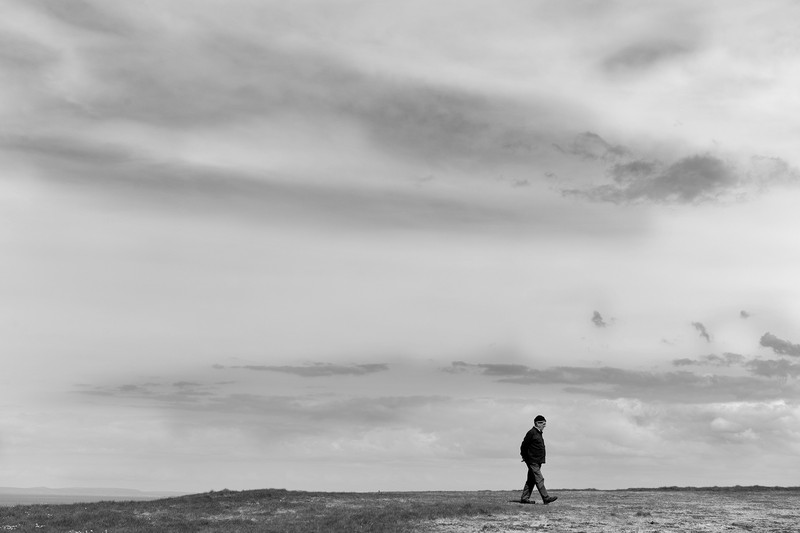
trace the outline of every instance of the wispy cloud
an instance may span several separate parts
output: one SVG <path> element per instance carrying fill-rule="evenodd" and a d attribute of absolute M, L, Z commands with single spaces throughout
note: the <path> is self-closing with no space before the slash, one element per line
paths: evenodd
<path fill-rule="evenodd" d="M 800 345 L 792 343 L 786 340 L 780 338 L 768 332 L 760 338 L 760 345 L 766 347 L 770 348 L 777 354 L 783 355 L 800 356 Z"/>
<path fill-rule="evenodd" d="M 595 310 L 593 313 L 592 320 L 593 324 L 597 327 L 603 328 L 607 326 L 607 325 L 602 316 L 599 312 Z"/>
<path fill-rule="evenodd" d="M 721 356 L 714 354 L 705 355 L 695 359 L 685 358 L 677 359 L 673 361 L 673 365 L 678 366 L 692 366 L 696 365 L 703 366 L 729 366 L 742 365 L 746 359 L 744 355 L 733 353 L 725 353 Z"/>
<path fill-rule="evenodd" d="M 692 322 L 692 326 L 698 331 L 699 335 L 703 338 L 708 342 L 711 342 L 711 337 L 707 331 L 706 327 L 702 323 L 698 322 Z"/>
<path fill-rule="evenodd" d="M 535 164 L 538 152 L 550 145 L 551 137 L 546 132 L 572 111 L 541 95 L 539 102 L 492 95 L 449 84 L 424 82 L 408 76 L 383 76 L 321 48 L 285 45 L 280 36 L 287 30 L 265 15 L 265 25 L 276 25 L 275 31 L 241 31 L 205 20 L 201 10 L 185 18 L 185 29 L 177 38 L 174 26 L 161 16 L 135 8 L 123 9 L 83 2 L 67 9 L 56 3 L 27 6 L 35 16 L 70 29 L 64 32 L 74 40 L 70 55 L 33 34 L 26 38 L 43 51 L 35 54 L 18 46 L 13 57 L 22 58 L 20 68 L 27 67 L 32 75 L 48 79 L 34 59 L 46 56 L 59 65 L 65 84 L 42 84 L 43 105 L 61 108 L 65 122 L 91 123 L 125 121 L 158 129 L 180 129 L 186 133 L 234 124 L 264 127 L 270 124 L 282 127 L 285 138 L 300 133 L 307 138 L 306 150 L 322 153 L 320 142 L 337 143 L 337 137 L 318 136 L 303 123 L 329 124 L 333 130 L 354 131 L 367 140 L 362 157 L 376 158 L 381 154 L 433 164 L 490 166 L 511 161 Z M 254 16 L 267 14 L 254 7 Z M 269 145 L 261 147 L 268 153 L 274 153 Z M 87 44 L 99 40 L 101 47 Z"/>
<path fill-rule="evenodd" d="M 177 381 L 170 384 L 156 382 L 128 383 L 120 385 L 83 385 L 77 386 L 75 392 L 82 395 L 121 399 L 125 398 L 145 400 L 171 404 L 192 405 L 198 402 L 205 402 L 219 393 L 221 389 L 218 384 L 205 384 L 191 381 Z"/>
<path fill-rule="evenodd" d="M 676 60 L 695 51 L 695 48 L 685 41 L 665 41 L 647 41 L 631 44 L 615 52 L 603 61 L 603 66 L 610 74 L 627 74 L 638 73 L 669 61 Z"/>
<path fill-rule="evenodd" d="M 693 359 L 689 358 L 675 359 L 672 365 L 679 366 L 737 367 L 744 368 L 753 375 L 771 378 L 779 378 L 783 380 L 800 375 L 800 364 L 791 362 L 785 359 L 771 359 L 747 358 L 741 354 L 725 353 L 721 356 L 710 354 Z"/>
<path fill-rule="evenodd" d="M 743 162 L 736 158 L 708 152 L 691 154 L 665 161 L 654 152 L 649 155 L 639 154 L 634 149 L 611 143 L 596 133 L 586 132 L 575 137 L 572 143 L 565 148 L 555 145 L 561 152 L 575 158 L 597 161 L 600 170 L 609 178 L 604 184 L 578 188 L 561 187 L 563 194 L 570 197 L 577 197 L 593 201 L 616 203 L 698 204 L 721 201 L 736 201 L 751 197 L 773 186 L 800 185 L 800 172 L 779 158 L 753 155 Z"/>
<path fill-rule="evenodd" d="M 82 0 L 72 0 L 60 1 L 43 0 L 33 3 L 44 13 L 65 24 L 78 29 L 115 35 L 124 35 L 132 31 L 134 27 L 122 16 L 102 4 L 96 4 Z"/>
<path fill-rule="evenodd" d="M 618 203 L 649 202 L 671 204 L 693 204 L 723 200 L 737 200 L 748 197 L 776 184 L 799 184 L 800 180 L 797 170 L 788 167 L 775 175 L 769 171 L 761 172 L 756 167 L 738 167 L 716 156 L 708 154 L 689 155 L 668 165 L 657 160 L 637 159 L 617 162 L 607 168 L 613 182 L 586 189 L 565 189 L 564 193 L 569 196 L 576 196 L 595 201 Z"/>
<path fill-rule="evenodd" d="M 155 406 L 173 414 L 177 422 L 188 412 L 196 413 L 196 423 L 216 423 L 220 416 L 254 417 L 264 420 L 271 420 L 281 425 L 281 431 L 314 431 L 308 422 L 324 420 L 326 424 L 342 423 L 349 426 L 366 424 L 389 425 L 408 420 L 413 420 L 417 413 L 434 405 L 446 404 L 452 400 L 443 394 L 393 396 L 387 395 L 363 396 L 344 392 L 314 392 L 303 394 L 268 394 L 241 392 L 235 383 L 227 385 L 186 382 L 166 383 L 150 382 L 138 384 L 77 386 L 75 393 L 90 398 L 100 396 L 104 402 L 124 402 L 129 406 L 131 400 L 137 401 L 140 407 L 149 409 Z M 349 370 L 345 369 L 322 375 L 352 375 Z M 303 372 L 302 377 L 312 377 Z"/>
<path fill-rule="evenodd" d="M 575 136 L 569 143 L 562 147 L 558 144 L 553 145 L 558 151 L 587 160 L 598 160 L 613 163 L 631 155 L 630 151 L 623 146 L 617 145 L 613 145 L 597 134 L 593 132 L 585 132 Z"/>
<path fill-rule="evenodd" d="M 789 378 L 795 378 L 800 376 L 800 363 L 793 363 L 784 359 L 778 360 L 751 360 L 746 363 L 747 368 L 751 370 L 756 375 L 768 377 Z"/>
<path fill-rule="evenodd" d="M 714 374 L 702 374 L 686 371 L 644 371 L 610 367 L 575 367 L 559 366 L 539 369 L 517 364 L 489 364 L 456 362 L 443 371 L 458 373 L 471 372 L 498 379 L 498 382 L 518 385 L 565 386 L 564 391 L 607 398 L 623 397 L 683 403 L 703 401 L 747 400 L 760 400 L 781 398 L 788 394 L 792 396 L 798 392 L 792 384 L 765 381 L 766 377 L 779 377 L 778 373 L 771 375 L 768 371 L 772 366 L 755 364 L 749 367 L 755 376 L 733 376 Z M 678 366 L 689 366 L 693 363 L 718 366 L 743 366 L 743 357 L 727 353 L 725 357 L 708 356 L 694 363 L 681 360 L 674 363 Z"/>
<path fill-rule="evenodd" d="M 325 363 L 316 363 L 302 366 L 274 365 L 254 365 L 232 366 L 226 368 L 241 369 L 256 371 L 264 371 L 285 373 L 292 374 L 303 377 L 320 377 L 346 375 L 351 376 L 362 376 L 379 372 L 384 372 L 389 370 L 389 365 L 378 363 L 345 365 Z"/>
<path fill-rule="evenodd" d="M 532 211 L 529 204 L 518 202 L 511 204 L 475 194 L 449 194 L 447 189 L 416 187 L 404 183 L 372 187 L 347 181 L 310 183 L 303 179 L 288 179 L 282 175 L 239 169 L 228 169 L 182 161 L 161 160 L 131 147 L 59 137 L 0 136 L 0 150 L 36 169 L 35 175 L 56 190 L 79 192 L 86 198 L 95 197 L 144 210 L 159 209 L 174 213 L 216 213 L 253 222 L 273 223 L 282 222 L 328 228 L 357 228 L 367 232 L 384 230 L 507 233 L 512 230 L 525 233 L 557 232 L 566 236 L 605 233 L 616 236 L 639 234 L 643 229 L 627 222 L 628 218 L 611 216 L 600 219 L 584 209 L 572 216 L 557 206 L 544 204 Z"/>
<path fill-rule="evenodd" d="M 278 21 L 263 17 L 271 31 L 256 31 L 251 20 L 239 20 L 240 12 L 226 15 L 248 28 L 239 32 L 195 12 L 177 39 L 169 19 L 136 7 L 122 8 L 81 1 L 67 8 L 57 3 L 30 4 L 25 11 L 60 28 L 73 43 L 69 55 L 36 32 L 11 39 L 17 44 L 7 49 L 8 62 L 44 82 L 38 96 L 42 108 L 60 110 L 45 139 L 40 128 L 27 129 L 28 141 L 56 157 L 79 174 L 106 176 L 109 162 L 79 144 L 95 145 L 103 137 L 128 159 L 130 174 L 155 176 L 167 165 L 185 178 L 191 174 L 172 150 L 159 150 L 173 157 L 155 161 L 140 149 L 149 137 L 171 139 L 178 135 L 192 157 L 229 164 L 239 153 L 261 171 L 295 179 L 319 178 L 320 167 L 308 166 L 300 156 L 312 153 L 326 174 L 350 175 L 354 168 L 342 159 L 359 161 L 358 172 L 385 172 L 388 164 L 399 165 L 406 181 L 438 173 L 458 182 L 468 170 L 476 180 L 517 186 L 546 183 L 550 174 L 565 178 L 558 186 L 569 196 L 603 202 L 696 203 L 745 194 L 749 189 L 799 181 L 797 171 L 780 158 L 764 157 L 743 166 L 716 154 L 687 151 L 665 158 L 659 155 L 674 143 L 664 139 L 655 150 L 635 149 L 606 139 L 602 130 L 573 134 L 584 112 L 583 104 L 539 92 L 526 97 L 489 92 L 485 86 L 430 81 L 407 75 L 384 75 L 319 46 L 286 46 Z M 639 71 L 694 51 L 693 39 L 654 39 L 648 42 L 618 42 L 603 63 L 608 71 Z M 608 184 L 569 188 L 573 158 L 591 163 L 581 171 L 612 178 Z M 121 123 L 135 124 L 140 134 L 124 133 Z M 227 138 L 237 132 L 246 140 L 238 145 Z M 495 179 L 504 168 L 512 173 L 505 181 Z M 63 153 L 66 142 L 74 143 L 71 154 Z M 253 6 L 255 20 L 266 12 Z M 59 67 L 44 70 L 46 61 Z M 253 149 L 242 153 L 247 141 Z M 265 140 L 254 144 L 253 135 Z"/>

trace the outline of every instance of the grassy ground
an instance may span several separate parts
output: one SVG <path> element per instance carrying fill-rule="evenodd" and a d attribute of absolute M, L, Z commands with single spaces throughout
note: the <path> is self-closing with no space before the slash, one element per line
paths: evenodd
<path fill-rule="evenodd" d="M 306 533 L 367 532 L 405 533 L 416 532 L 495 532 L 532 531 L 576 533 L 611 532 L 663 533 L 692 531 L 715 533 L 757 532 L 774 533 L 795 532 L 800 521 L 800 491 L 774 490 L 746 491 L 562 491 L 558 502 L 548 505 L 522 505 L 508 501 L 519 496 L 515 492 L 312 493 L 271 489 L 241 492 L 225 491 L 143 502 L 106 502 L 66 505 L 28 505 L 0 508 L 0 531 L 81 533 L 212 532 Z"/>

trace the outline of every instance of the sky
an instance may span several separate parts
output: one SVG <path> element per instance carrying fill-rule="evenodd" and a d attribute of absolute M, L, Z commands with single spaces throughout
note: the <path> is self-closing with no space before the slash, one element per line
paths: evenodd
<path fill-rule="evenodd" d="M 800 209 L 800 37 L 796 29 L 800 6 L 793 1 L 525 1 L 197 0 L 0 0 L 0 350 L 0 485 L 23 487 L 115 487 L 192 492 L 276 488 L 316 491 L 518 490 L 525 482 L 518 444 L 539 413 L 547 417 L 545 478 L 550 489 L 736 485 L 795 485 L 800 442 Z"/>

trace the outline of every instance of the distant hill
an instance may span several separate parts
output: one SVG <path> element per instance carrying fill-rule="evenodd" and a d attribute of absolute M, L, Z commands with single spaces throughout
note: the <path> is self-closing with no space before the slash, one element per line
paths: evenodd
<path fill-rule="evenodd" d="M 185 495 L 187 493 L 171 491 L 141 491 L 133 489 L 88 487 L 67 487 L 63 488 L 33 487 L 26 488 L 14 487 L 0 487 L 0 506 L 27 504 L 63 504 L 108 501 L 144 501 Z"/>
<path fill-rule="evenodd" d="M 786 486 L 766 486 L 756 485 L 744 486 L 737 485 L 733 486 L 721 486 L 699 487 L 687 487 L 669 486 L 654 488 L 635 488 L 619 489 L 623 491 L 706 491 L 729 492 L 743 492 L 766 491 L 800 491 L 800 486 L 784 487 Z"/>

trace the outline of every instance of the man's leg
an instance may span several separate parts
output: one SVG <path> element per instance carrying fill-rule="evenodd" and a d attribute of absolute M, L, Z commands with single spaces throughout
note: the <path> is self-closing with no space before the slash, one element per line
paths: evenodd
<path fill-rule="evenodd" d="M 545 503 L 549 498 L 549 496 L 546 488 L 544 484 L 544 479 L 541 473 L 541 465 L 539 464 L 533 463 L 529 465 L 529 474 L 528 479 L 533 481 L 539 492 L 542 498 Z"/>
<path fill-rule="evenodd" d="M 520 502 L 529 502 L 532 491 L 535 485 L 535 480 L 529 464 L 526 463 L 527 471 L 527 476 L 525 485 L 522 492 Z"/>

